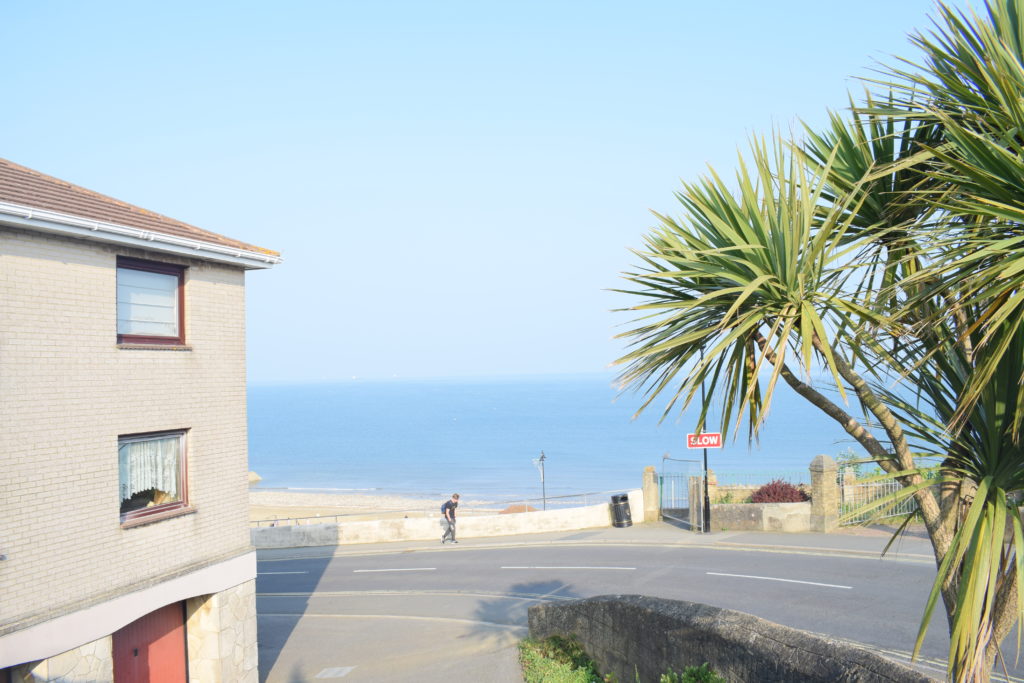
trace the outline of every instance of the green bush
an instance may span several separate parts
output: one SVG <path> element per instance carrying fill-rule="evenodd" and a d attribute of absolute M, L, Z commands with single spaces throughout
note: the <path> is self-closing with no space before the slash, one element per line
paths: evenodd
<path fill-rule="evenodd" d="M 618 680 L 613 674 L 601 675 L 593 661 L 574 637 L 552 636 L 543 640 L 526 639 L 519 644 L 520 660 L 525 683 L 614 683 Z M 725 679 L 714 673 L 706 662 L 699 667 L 695 666 L 686 667 L 681 674 L 670 670 L 659 678 L 659 683 L 725 683 Z"/>
<path fill-rule="evenodd" d="M 520 658 L 525 683 L 602 683 L 606 680 L 600 676 L 593 662 L 575 638 L 565 638 L 558 636 L 552 636 L 543 640 L 526 639 L 519 644 Z"/>

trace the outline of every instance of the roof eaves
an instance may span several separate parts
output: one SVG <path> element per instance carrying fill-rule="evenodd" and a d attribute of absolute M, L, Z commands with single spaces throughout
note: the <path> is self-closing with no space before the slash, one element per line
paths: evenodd
<path fill-rule="evenodd" d="M 0 201 L 0 223 L 24 228 L 152 250 L 182 255 L 241 266 L 247 269 L 266 269 L 284 261 L 279 254 L 269 250 L 249 250 L 127 226 Z"/>

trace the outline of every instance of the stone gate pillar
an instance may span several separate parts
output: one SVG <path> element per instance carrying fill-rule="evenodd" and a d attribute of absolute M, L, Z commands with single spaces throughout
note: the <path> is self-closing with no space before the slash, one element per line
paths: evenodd
<path fill-rule="evenodd" d="M 644 469 L 642 481 L 642 488 L 644 504 L 644 522 L 661 521 L 660 497 L 659 484 L 656 470 L 654 466 L 648 466 Z"/>
<path fill-rule="evenodd" d="M 829 532 L 835 530 L 838 525 L 839 497 L 839 488 L 837 482 L 838 465 L 832 457 L 825 455 L 819 455 L 811 462 L 809 469 L 811 480 L 811 530 L 818 532 Z"/>

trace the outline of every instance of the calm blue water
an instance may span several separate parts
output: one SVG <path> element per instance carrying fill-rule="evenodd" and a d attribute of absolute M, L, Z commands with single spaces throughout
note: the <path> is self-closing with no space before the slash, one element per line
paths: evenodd
<path fill-rule="evenodd" d="M 377 490 L 388 493 L 446 496 L 454 491 L 474 497 L 508 498 L 541 496 L 540 475 L 532 461 L 544 450 L 548 496 L 639 487 L 645 465 L 678 472 L 689 465 L 661 459 L 666 452 L 673 458 L 701 458 L 701 451 L 687 451 L 684 440 L 695 419 L 670 417 L 660 426 L 656 423 L 665 402 L 657 403 L 635 422 L 630 417 L 641 401 L 630 393 L 620 397 L 606 374 L 485 380 L 357 381 L 336 384 L 256 385 L 249 388 L 249 426 L 250 468 L 264 477 L 259 487 L 328 490 Z M 729 440 L 723 450 L 709 450 L 710 467 L 722 477 L 731 472 L 805 470 L 816 454 L 834 455 L 853 445 L 838 427 L 786 388 L 781 386 L 759 446 L 748 449 L 744 428 L 738 441 Z"/>

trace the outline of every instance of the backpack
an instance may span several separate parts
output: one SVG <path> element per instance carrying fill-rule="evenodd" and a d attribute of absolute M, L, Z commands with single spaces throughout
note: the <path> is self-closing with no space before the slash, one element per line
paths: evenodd
<path fill-rule="evenodd" d="M 443 516 L 445 514 L 445 510 L 447 505 L 447 501 L 441 505 L 440 510 L 440 511 Z"/>

